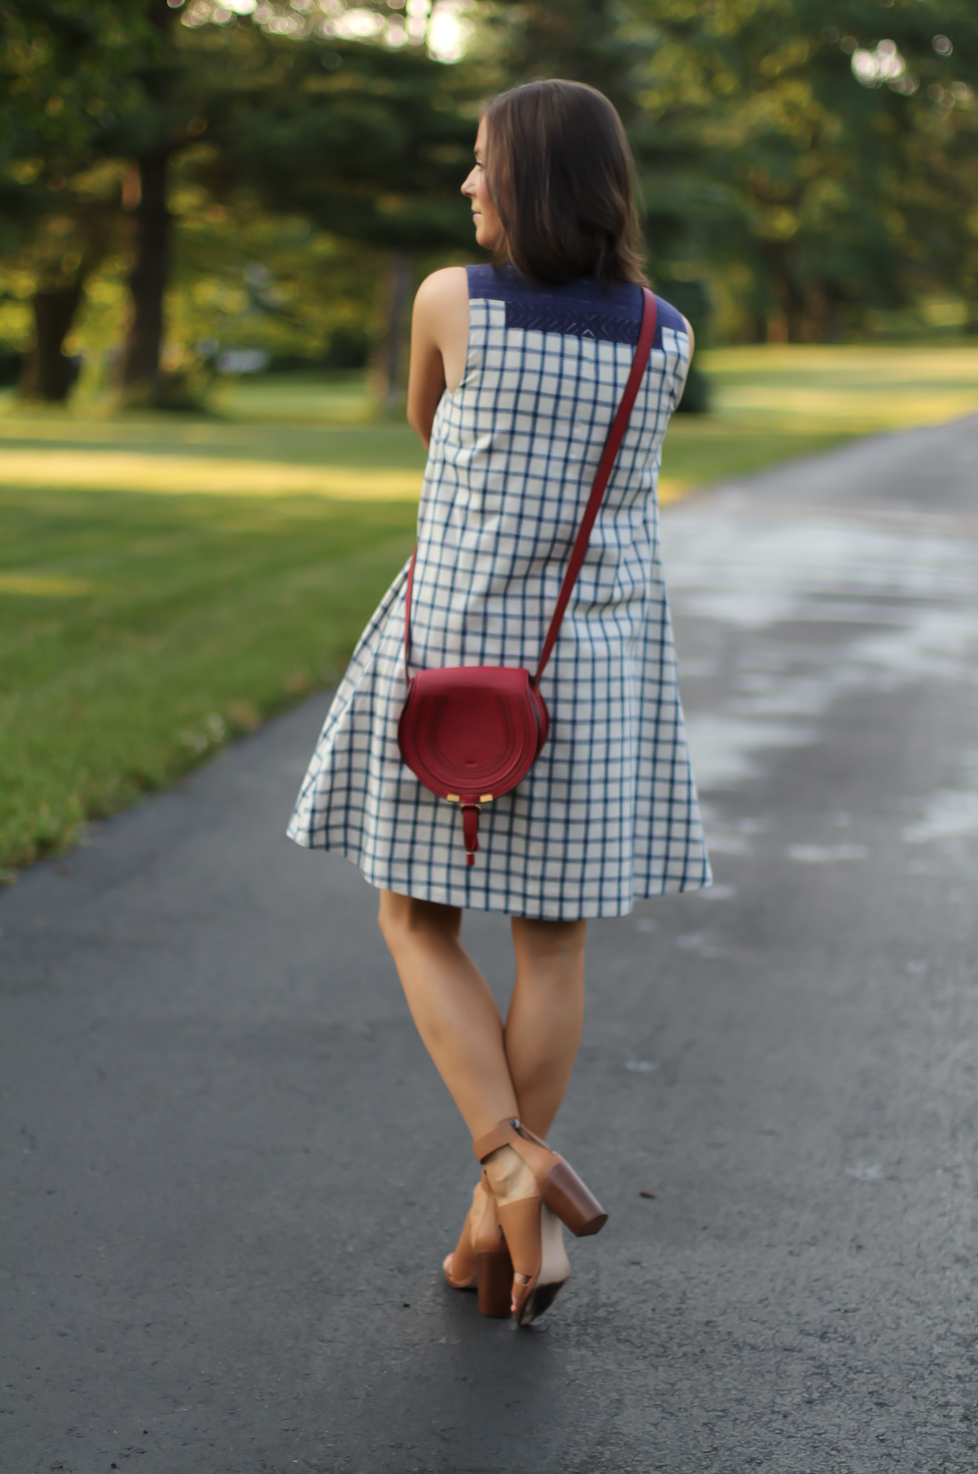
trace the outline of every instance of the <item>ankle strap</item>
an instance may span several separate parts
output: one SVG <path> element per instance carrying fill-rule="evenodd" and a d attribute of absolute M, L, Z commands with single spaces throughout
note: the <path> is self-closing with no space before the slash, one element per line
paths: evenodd
<path fill-rule="evenodd" d="M 519 1123 L 517 1118 L 503 1120 L 493 1129 L 479 1138 L 473 1141 L 473 1150 L 480 1162 L 500 1147 L 504 1145 L 511 1145 L 518 1136 L 517 1127 Z"/>
<path fill-rule="evenodd" d="M 473 1149 L 480 1162 L 501 1146 L 513 1144 L 521 1140 L 535 1145 L 550 1153 L 550 1149 L 545 1141 L 527 1128 L 518 1118 L 507 1118 L 490 1131 L 473 1142 Z"/>

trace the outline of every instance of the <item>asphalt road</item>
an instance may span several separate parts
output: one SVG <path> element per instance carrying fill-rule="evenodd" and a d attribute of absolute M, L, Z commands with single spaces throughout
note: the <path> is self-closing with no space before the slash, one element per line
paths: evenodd
<path fill-rule="evenodd" d="M 719 884 L 711 894 L 642 903 L 632 918 L 589 927 L 590 1009 L 577 1073 L 554 1137 L 612 1212 L 601 1237 L 569 1244 L 575 1275 L 549 1315 L 529 1332 L 480 1318 L 473 1298 L 446 1290 L 438 1266 L 457 1235 L 474 1169 L 464 1131 L 417 1040 L 374 923 L 375 896 L 347 862 L 294 849 L 282 830 L 326 705 L 320 698 L 234 748 L 182 786 L 105 825 L 67 862 L 40 865 L 0 898 L 3 1133 L 0 1466 L 5 1473 L 251 1474 L 268 1471 L 743 1474 L 973 1471 L 977 1464 L 976 1137 L 978 1003 L 978 417 L 947 427 L 875 440 L 729 487 L 668 511 L 664 535 L 686 700 Z M 466 933 L 501 993 L 510 967 L 506 921 L 473 916 Z"/>

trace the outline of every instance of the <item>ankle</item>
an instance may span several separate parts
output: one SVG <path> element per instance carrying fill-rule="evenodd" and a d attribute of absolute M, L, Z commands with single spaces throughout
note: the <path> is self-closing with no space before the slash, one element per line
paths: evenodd
<path fill-rule="evenodd" d="M 534 1196 L 539 1190 L 532 1172 L 512 1147 L 504 1145 L 492 1153 L 484 1162 L 485 1174 L 497 1203 L 504 1205 L 512 1201 Z"/>

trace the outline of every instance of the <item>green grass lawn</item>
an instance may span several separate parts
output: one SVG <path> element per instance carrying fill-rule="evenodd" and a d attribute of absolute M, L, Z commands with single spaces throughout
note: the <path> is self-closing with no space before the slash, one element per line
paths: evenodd
<path fill-rule="evenodd" d="M 80 826 L 172 781 L 227 740 L 318 687 L 334 682 L 372 608 L 412 546 L 423 450 L 405 424 L 369 420 L 370 403 L 358 378 L 289 376 L 226 385 L 209 416 L 100 418 L 95 412 L 26 412 L 9 399 L 0 408 L 0 861 L 5 873 L 69 842 Z M 703 417 L 677 417 L 667 436 L 663 477 L 664 499 L 874 430 L 945 419 L 978 407 L 978 349 L 765 349 L 716 350 L 703 356 L 715 388 L 715 412 Z"/>
<path fill-rule="evenodd" d="M 225 741 L 311 690 L 336 680 L 376 597 L 412 547 L 415 513 L 410 502 L 356 504 L 304 498 L 248 499 L 109 493 L 35 493 L 28 497 L 0 490 L 0 519 L 3 529 L 0 575 L 0 846 L 8 868 L 62 843 L 82 821 L 110 813 L 146 789 L 161 787 Z"/>

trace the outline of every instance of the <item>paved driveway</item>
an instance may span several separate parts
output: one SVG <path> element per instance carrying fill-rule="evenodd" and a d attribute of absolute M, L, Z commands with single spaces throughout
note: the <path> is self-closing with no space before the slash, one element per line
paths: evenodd
<path fill-rule="evenodd" d="M 375 896 L 345 861 L 297 851 L 281 833 L 327 702 L 319 698 L 236 747 L 178 789 L 112 821 L 66 862 L 41 865 L 0 898 L 4 1136 L 1 1469 L 200 1474 L 318 1471 L 546 1474 L 715 1474 L 973 1470 L 976 1452 L 975 1136 L 978 1047 L 978 419 L 847 448 L 671 508 L 663 528 L 686 700 L 719 884 L 710 894 L 642 903 L 632 918 L 590 926 L 590 1010 L 577 1073 L 555 1136 L 613 1214 L 600 1238 L 570 1244 L 575 1276 L 550 1314 L 529 1332 L 479 1318 L 473 1298 L 446 1291 L 438 1267 L 457 1234 L 474 1170 L 464 1132 L 416 1037 L 374 924 Z M 473 948 L 502 995 L 510 966 L 505 921 L 476 916 L 466 925 Z"/>

